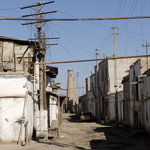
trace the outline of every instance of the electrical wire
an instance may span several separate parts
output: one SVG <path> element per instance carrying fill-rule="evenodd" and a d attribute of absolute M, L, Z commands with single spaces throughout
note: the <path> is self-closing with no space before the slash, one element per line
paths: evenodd
<path fill-rule="evenodd" d="M 131 5 L 131 7 L 127 16 L 132 16 L 135 10 L 136 7 L 137 6 L 137 1 L 133 1 L 132 5 Z M 129 24 L 130 20 L 125 20 L 125 22 L 122 23 L 122 25 L 120 27 L 121 30 L 120 30 L 120 35 L 122 32 L 124 32 L 128 25 Z M 123 27 L 123 26 L 125 26 Z M 126 22 L 126 23 L 125 23 Z"/>
<path fill-rule="evenodd" d="M 85 21 L 88 23 L 94 24 L 102 27 L 109 28 L 111 27 L 101 24 L 90 21 Z M 57 11 L 69 16 L 73 17 L 74 18 L 78 18 L 76 16 L 69 14 L 59 10 L 57 10 Z"/>
<path fill-rule="evenodd" d="M 91 52 L 84 48 L 73 42 L 69 39 L 64 36 L 56 31 L 55 29 L 51 27 L 52 31 L 53 30 L 60 35 L 62 36 L 60 37 L 62 37 L 67 41 L 73 45 L 74 45 L 80 49 L 81 49 L 91 54 Z"/>
<path fill-rule="evenodd" d="M 80 65 L 77 65 L 79 69 L 80 68 L 81 71 L 80 72 L 82 72 L 82 75 L 83 75 L 83 73 L 84 73 L 84 75 L 87 75 L 88 73 L 90 71 L 88 70 L 90 65 L 93 68 L 93 65 L 91 63 L 88 63 L 88 64 L 87 63 L 81 63 L 84 64 L 82 66 L 84 65 L 85 67 L 81 67 Z M 69 53 L 70 56 L 73 57 L 76 61 L 77 59 L 71 53 L 69 53 L 69 51 L 66 52 Z M 59 44 L 66 51 L 66 48 L 62 44 L 60 44 L 60 42 L 58 42 Z M 49 27 L 46 27 L 49 28 Z M 56 27 L 56 26 L 55 26 Z M 59 40 L 58 40 L 59 41 Z M 87 66 L 88 66 L 88 67 Z M 85 73 L 84 72 L 85 72 Z"/>
<path fill-rule="evenodd" d="M 21 9 L 18 7 L 14 8 L 10 8 L 0 9 L 0 11 L 5 11 L 12 10 Z"/>

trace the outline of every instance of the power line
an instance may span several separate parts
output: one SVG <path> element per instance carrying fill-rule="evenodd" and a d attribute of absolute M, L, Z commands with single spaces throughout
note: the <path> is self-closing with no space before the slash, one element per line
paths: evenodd
<path fill-rule="evenodd" d="M 101 59 L 103 58 L 99 59 L 95 59 L 81 60 L 71 61 L 67 61 L 53 62 L 48 62 L 44 63 L 45 64 L 55 64 L 68 63 L 77 63 L 82 62 L 95 61 L 109 60 L 120 59 L 133 58 L 146 57 L 150 57 L 150 55 L 141 55 L 137 56 L 126 56 L 120 57 L 122 56 L 114 57 L 108 57 Z M 39 64 L 43 64 L 43 63 L 35 63 L 35 65 Z"/>
<path fill-rule="evenodd" d="M 68 19 L 70 18 L 66 19 L 58 19 L 60 18 L 56 19 L 50 19 L 46 18 L 48 19 L 43 19 L 41 18 L 42 19 L 28 18 L 0 18 L 0 20 L 4 20 L 17 21 L 27 20 L 32 21 L 30 20 L 41 21 L 83 21 L 98 20 L 116 20 L 131 19 L 143 19 L 150 18 L 150 16 L 137 16 L 133 17 L 124 17 L 110 18 L 72 18 Z"/>

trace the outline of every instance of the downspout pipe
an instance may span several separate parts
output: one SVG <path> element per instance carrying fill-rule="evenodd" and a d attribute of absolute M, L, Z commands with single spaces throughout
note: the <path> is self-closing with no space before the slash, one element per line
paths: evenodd
<path fill-rule="evenodd" d="M 26 126 L 27 121 L 26 123 L 25 113 L 26 101 L 28 93 L 26 91 L 26 96 L 25 96 L 23 110 L 22 117 L 17 120 L 19 121 L 17 121 L 20 125 L 20 129 L 19 133 L 18 140 L 17 144 L 22 144 L 20 145 L 25 146 L 26 144 L 26 140 L 25 142 L 26 137 L 26 133 L 24 139 L 23 137 L 23 129 L 25 124 Z"/>

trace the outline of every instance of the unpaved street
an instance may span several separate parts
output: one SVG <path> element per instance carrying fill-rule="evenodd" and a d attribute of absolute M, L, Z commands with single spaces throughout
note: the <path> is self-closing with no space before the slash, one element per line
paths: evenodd
<path fill-rule="evenodd" d="M 149 136 L 147 135 L 143 132 L 127 130 L 128 129 L 117 129 L 113 127 L 109 126 L 104 126 L 94 122 L 80 122 L 78 118 L 71 114 L 63 114 L 62 127 L 62 131 L 61 138 L 50 139 L 47 141 L 39 140 L 41 141 L 33 141 L 28 145 L 24 146 L 20 146 L 15 144 L 0 144 L 0 150 L 53 150 L 78 150 L 82 149 L 89 150 L 113 150 L 111 149 L 118 150 L 122 149 L 127 150 L 149 150 L 150 148 L 150 134 Z"/>

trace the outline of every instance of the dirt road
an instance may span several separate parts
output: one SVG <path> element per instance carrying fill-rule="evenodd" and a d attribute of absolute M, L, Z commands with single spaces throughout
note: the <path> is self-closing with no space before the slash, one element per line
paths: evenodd
<path fill-rule="evenodd" d="M 0 144 L 0 150 L 53 150 L 82 150 L 80 149 L 87 150 L 118 150 L 122 149 L 127 150 L 149 150 L 150 148 L 150 134 L 149 136 L 147 135 L 143 132 L 127 130 L 128 129 L 117 129 L 113 127 L 109 126 L 104 126 L 94 122 L 80 122 L 78 118 L 77 119 L 74 115 L 68 114 L 63 114 L 62 127 L 62 131 L 61 138 L 50 139 L 47 141 L 41 140 L 37 142 L 38 141 L 33 141 L 28 145 L 24 146 L 20 146 L 15 144 Z"/>

